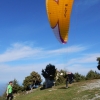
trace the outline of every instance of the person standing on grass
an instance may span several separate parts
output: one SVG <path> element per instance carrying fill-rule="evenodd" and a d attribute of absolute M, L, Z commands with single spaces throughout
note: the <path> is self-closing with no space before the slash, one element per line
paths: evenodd
<path fill-rule="evenodd" d="M 66 81 L 66 88 L 68 88 L 69 78 L 67 74 Z"/>
<path fill-rule="evenodd" d="M 7 95 L 7 100 L 10 100 L 8 99 L 13 100 L 13 98 L 12 87 L 13 83 L 14 82 L 10 81 L 8 86 L 7 87 L 7 93 L 6 91 Z"/>
<path fill-rule="evenodd" d="M 68 84 L 70 83 L 71 85 L 74 79 L 74 74 L 70 72 L 67 72 L 66 81 L 66 88 L 68 88 Z"/>
<path fill-rule="evenodd" d="M 70 72 L 67 73 L 69 74 L 67 74 L 69 79 L 69 83 L 72 84 L 74 79 L 74 74 Z"/>

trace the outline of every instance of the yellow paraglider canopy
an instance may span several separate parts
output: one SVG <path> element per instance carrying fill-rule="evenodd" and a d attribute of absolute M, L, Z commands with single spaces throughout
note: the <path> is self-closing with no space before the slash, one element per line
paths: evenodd
<path fill-rule="evenodd" d="M 66 43 L 68 39 L 68 35 L 70 20 L 70 18 L 72 7 L 74 0 L 46 0 L 46 6 L 48 18 L 52 29 L 53 29 L 54 33 L 59 41 L 62 43 Z"/>

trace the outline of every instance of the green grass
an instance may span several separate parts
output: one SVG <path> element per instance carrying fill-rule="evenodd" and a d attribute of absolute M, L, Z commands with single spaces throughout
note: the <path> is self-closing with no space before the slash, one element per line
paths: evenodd
<path fill-rule="evenodd" d="M 85 85 L 86 83 L 90 83 L 93 81 L 83 81 L 85 82 L 80 82 L 69 85 L 69 88 L 67 89 L 66 90 L 65 85 L 56 86 L 56 87 L 43 90 L 38 89 L 40 88 L 37 89 L 33 92 L 29 94 L 21 94 L 16 96 L 14 100 L 100 100 L 100 98 L 94 98 L 96 99 L 92 99 L 97 96 L 95 95 L 100 95 L 100 88 L 97 88 L 95 89 L 82 91 L 80 87 Z"/>
<path fill-rule="evenodd" d="M 66 100 L 67 97 L 69 99 L 67 100 L 71 100 L 74 96 L 75 98 L 75 94 L 74 94 L 76 90 L 73 88 L 75 87 L 71 87 L 67 89 L 65 89 L 65 88 L 62 84 L 62 86 L 50 89 L 42 90 L 37 89 L 35 92 L 25 95 L 21 96 L 19 96 L 14 100 Z M 74 91 L 72 91 L 73 89 Z"/>

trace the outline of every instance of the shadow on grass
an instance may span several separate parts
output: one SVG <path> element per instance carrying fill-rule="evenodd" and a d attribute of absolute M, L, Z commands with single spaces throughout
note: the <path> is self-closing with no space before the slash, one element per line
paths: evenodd
<path fill-rule="evenodd" d="M 57 89 L 69 89 L 71 87 L 65 88 L 67 87 L 61 87 Z"/>

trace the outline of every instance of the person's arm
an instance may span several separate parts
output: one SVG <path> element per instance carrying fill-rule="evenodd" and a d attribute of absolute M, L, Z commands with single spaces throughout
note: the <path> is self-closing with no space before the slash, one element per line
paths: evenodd
<path fill-rule="evenodd" d="M 7 92 L 7 96 L 8 96 L 9 90 L 9 85 L 7 88 L 6 94 Z"/>

